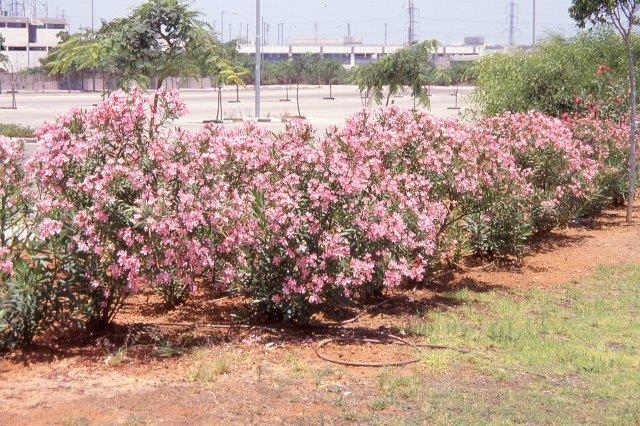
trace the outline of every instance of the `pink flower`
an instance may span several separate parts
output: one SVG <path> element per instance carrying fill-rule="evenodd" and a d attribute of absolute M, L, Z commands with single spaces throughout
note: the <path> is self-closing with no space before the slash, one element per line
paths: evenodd
<path fill-rule="evenodd" d="M 59 221 L 48 218 L 46 218 L 39 224 L 39 232 L 41 237 L 45 239 L 55 235 L 59 234 L 62 229 L 63 224 Z"/>

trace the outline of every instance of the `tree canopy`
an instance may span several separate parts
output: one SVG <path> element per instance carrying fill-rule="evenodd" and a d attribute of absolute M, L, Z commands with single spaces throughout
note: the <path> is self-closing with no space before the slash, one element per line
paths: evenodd
<path fill-rule="evenodd" d="M 426 87 L 434 81 L 438 74 L 437 69 L 431 59 L 438 45 L 436 39 L 420 43 L 407 48 L 401 49 L 392 54 L 387 55 L 370 64 L 354 69 L 353 82 L 358 85 L 361 91 L 372 97 L 376 103 L 381 103 L 384 96 L 384 89 L 387 88 L 386 105 L 391 97 L 408 86 L 412 94 L 420 104 L 429 105 L 428 93 Z"/>
<path fill-rule="evenodd" d="M 7 67 L 8 57 L 2 53 L 5 50 L 5 46 L 6 40 L 2 34 L 0 34 L 0 70 L 2 70 L 7 71 Z"/>
<path fill-rule="evenodd" d="M 589 22 L 593 24 L 607 23 L 614 26 L 624 41 L 627 55 L 628 74 L 631 97 L 629 118 L 630 123 L 628 183 L 627 206 L 627 222 L 632 224 L 637 175 L 637 169 L 636 165 L 637 159 L 636 139 L 637 127 L 637 102 L 635 57 L 632 44 L 633 29 L 640 22 L 637 15 L 640 10 L 640 0 L 573 0 L 569 12 L 572 17 L 580 27 L 584 27 Z"/>
<path fill-rule="evenodd" d="M 215 37 L 211 26 L 200 19 L 200 13 L 192 9 L 185 0 L 149 0 L 139 6 L 128 16 L 103 23 L 98 31 L 85 30 L 72 35 L 62 35 L 63 40 L 58 50 L 52 53 L 44 64 L 51 74 L 62 74 L 73 70 L 98 69 L 113 73 L 118 77 L 118 87 L 127 87 L 134 82 L 144 86 L 150 85 L 150 78 L 156 77 L 156 88 L 160 88 L 167 77 L 180 75 L 199 76 L 205 68 L 208 72 L 218 71 L 217 66 L 229 73 L 229 68 L 223 60 L 223 50 Z"/>
<path fill-rule="evenodd" d="M 624 37 L 630 37 L 633 26 L 638 23 L 638 19 L 637 14 L 640 10 L 640 1 L 636 0 L 573 0 L 572 5 L 569 10 L 570 15 L 580 27 L 584 28 L 587 23 L 596 24 L 600 24 L 604 23 L 613 25 L 620 34 Z"/>

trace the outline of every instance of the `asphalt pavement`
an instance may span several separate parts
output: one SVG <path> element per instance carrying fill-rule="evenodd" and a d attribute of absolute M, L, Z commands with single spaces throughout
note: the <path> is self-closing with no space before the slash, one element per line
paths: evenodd
<path fill-rule="evenodd" d="M 44 121 L 51 121 L 71 107 L 90 108 L 103 99 L 101 93 L 91 92 L 47 92 L 43 93 L 17 93 L 17 109 L 6 109 L 11 103 L 11 94 L 0 94 L 0 122 L 20 124 L 38 128 Z M 363 108 L 363 100 L 356 86 L 333 86 L 332 91 L 333 99 L 329 99 L 329 86 L 300 87 L 300 113 L 317 129 L 321 131 L 332 125 L 341 126 L 344 122 L 345 118 Z M 287 92 L 285 86 L 268 86 L 262 88 L 261 105 L 261 118 L 273 120 L 259 125 L 275 130 L 280 130 L 284 128 L 282 121 L 289 117 L 298 115 L 295 86 L 290 86 L 287 100 Z M 191 130 L 201 127 L 204 120 L 216 119 L 217 93 L 210 89 L 182 90 L 183 97 L 188 107 L 189 113 L 184 117 L 176 121 L 175 125 Z M 440 117 L 457 117 L 468 102 L 468 96 L 473 88 L 465 86 L 458 87 L 431 87 L 431 105 L 428 112 Z M 237 119 L 249 120 L 254 119 L 254 109 L 255 105 L 253 87 L 239 89 L 238 97 L 241 102 L 236 102 L 237 96 L 235 87 L 226 87 L 223 92 L 223 110 L 221 116 L 226 120 Z M 391 97 L 390 102 L 405 108 L 413 107 L 413 98 L 408 93 Z M 30 146 L 28 151 L 32 151 L 36 147 Z M 224 125 L 241 125 L 237 123 Z"/>

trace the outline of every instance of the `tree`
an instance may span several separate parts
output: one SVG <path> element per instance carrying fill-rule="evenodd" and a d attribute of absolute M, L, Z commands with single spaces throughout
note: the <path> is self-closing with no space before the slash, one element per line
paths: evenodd
<path fill-rule="evenodd" d="M 200 72 L 212 78 L 213 85 L 218 88 L 218 102 L 216 118 L 216 122 L 223 120 L 222 101 L 222 87 L 227 84 L 235 84 L 237 89 L 240 84 L 244 84 L 243 78 L 249 74 L 249 70 L 244 67 L 240 64 L 237 42 L 235 40 L 224 44 L 214 55 L 203 58 L 199 66 Z"/>
<path fill-rule="evenodd" d="M 6 41 L 5 37 L 1 34 L 0 35 L 0 52 L 4 51 L 5 49 L 5 45 Z M 8 60 L 8 57 L 2 53 L 0 53 L 0 63 L 3 64 Z"/>
<path fill-rule="evenodd" d="M 289 86 L 291 82 L 294 78 L 294 71 L 291 60 L 287 60 L 285 61 L 277 62 L 276 64 L 272 65 L 273 73 L 276 79 L 276 84 L 285 84 L 286 95 L 285 99 L 281 99 L 280 101 L 285 102 L 290 102 L 289 93 Z"/>
<path fill-rule="evenodd" d="M 367 97 L 371 96 L 375 103 L 381 103 L 384 96 L 384 89 L 387 88 L 386 101 L 387 106 L 391 97 L 407 87 L 411 89 L 412 96 L 422 105 L 429 105 L 428 90 L 425 88 L 437 78 L 437 69 L 430 59 L 439 44 L 436 40 L 431 40 L 420 43 L 407 48 L 401 49 L 392 54 L 387 55 L 370 64 L 355 69 L 353 75 L 353 81 L 359 86 L 361 93 L 365 93 Z"/>
<path fill-rule="evenodd" d="M 344 73 L 344 69 L 341 63 L 335 60 L 329 59 L 321 59 L 317 64 L 318 71 L 321 81 L 329 85 L 329 96 L 324 99 L 332 100 L 334 99 L 332 93 L 332 86 L 341 73 Z"/>
<path fill-rule="evenodd" d="M 57 49 L 51 52 L 43 61 L 43 68 L 47 70 L 50 75 L 66 75 L 69 81 L 69 73 L 81 72 L 87 69 L 99 69 L 110 72 L 117 72 L 118 69 L 115 64 L 111 65 L 109 61 L 110 45 L 109 40 L 103 37 L 99 37 L 97 33 L 89 29 L 81 29 L 78 33 L 72 34 L 65 32 L 58 33 L 58 37 L 61 41 Z"/>
<path fill-rule="evenodd" d="M 9 73 L 11 85 L 12 100 L 12 104 L 11 108 L 16 109 L 16 99 L 15 92 L 16 94 L 15 79 L 15 73 L 13 67 L 13 65 L 7 56 L 1 53 L 0 54 L 0 71 Z M 2 34 L 0 34 L 0 52 L 5 51 L 5 44 L 6 40 Z M 1 84 L 0 86 L 0 92 L 2 89 Z"/>
<path fill-rule="evenodd" d="M 637 131 L 637 103 L 636 84 L 635 61 L 632 43 L 633 29 L 639 22 L 637 14 L 640 10 L 640 0 L 573 0 L 569 12 L 571 16 L 582 29 L 588 23 L 595 24 L 611 24 L 621 36 L 624 43 L 627 56 L 629 82 L 631 99 L 630 116 L 629 148 L 630 150 L 628 170 L 628 180 L 627 223 L 631 224 L 633 220 L 633 208 L 636 189 L 637 163 L 636 135 Z"/>
<path fill-rule="evenodd" d="M 315 69 L 315 64 L 317 60 L 317 56 L 312 54 L 306 53 L 308 54 L 294 56 L 287 61 L 283 66 L 284 71 L 296 85 L 296 101 L 298 116 L 301 117 L 299 94 L 299 87 L 302 83 L 306 74 L 312 73 Z"/>
<path fill-rule="evenodd" d="M 144 86 L 149 86 L 153 77 L 155 81 L 155 89 L 161 88 L 165 80 L 171 76 L 198 76 L 203 59 L 219 58 L 220 47 L 209 24 L 199 19 L 200 13 L 191 9 L 189 3 L 184 0 L 149 0 L 136 8 L 128 16 L 103 23 L 97 32 L 86 30 L 67 37 L 47 61 L 47 66 L 51 74 L 60 74 L 75 69 L 99 68 L 118 75 L 117 85 L 122 88 L 127 88 L 134 82 Z M 153 103 L 156 108 L 158 99 L 157 94 Z"/>

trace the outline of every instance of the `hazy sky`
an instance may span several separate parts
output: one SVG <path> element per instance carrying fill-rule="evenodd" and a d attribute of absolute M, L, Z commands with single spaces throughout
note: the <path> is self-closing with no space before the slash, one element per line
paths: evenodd
<path fill-rule="evenodd" d="M 275 43 L 277 39 L 277 23 L 284 23 L 285 41 L 292 37 L 314 37 L 314 22 L 318 25 L 319 38 L 336 38 L 347 34 L 347 23 L 351 24 L 352 35 L 363 38 L 365 43 L 381 43 L 384 39 L 384 24 L 388 22 L 388 42 L 392 44 L 399 43 L 406 39 L 406 0 L 262 0 L 262 14 L 266 22 L 270 23 L 269 40 Z M 446 43 L 461 42 L 465 36 L 483 35 L 489 43 L 506 43 L 508 39 L 508 0 L 414 0 L 419 11 L 420 33 L 421 38 L 436 38 Z M 193 7 L 203 13 L 203 17 L 220 31 L 221 10 L 234 13 L 224 13 L 225 39 L 229 37 L 229 24 L 232 24 L 232 34 L 237 37 L 242 23 L 242 33 L 246 35 L 246 23 L 251 33 L 255 33 L 255 0 L 194 0 Z M 542 35 L 549 31 L 568 33 L 575 31 L 575 27 L 567 12 L 571 0 L 536 0 L 537 10 L 537 34 Z M 74 30 L 81 26 L 91 26 L 91 0 L 49 0 L 50 15 L 66 13 Z M 94 0 L 94 12 L 96 25 L 103 20 L 125 15 L 141 1 L 131 0 Z M 530 43 L 532 38 L 532 18 L 533 0 L 517 0 L 517 26 L 516 41 L 520 44 Z"/>

